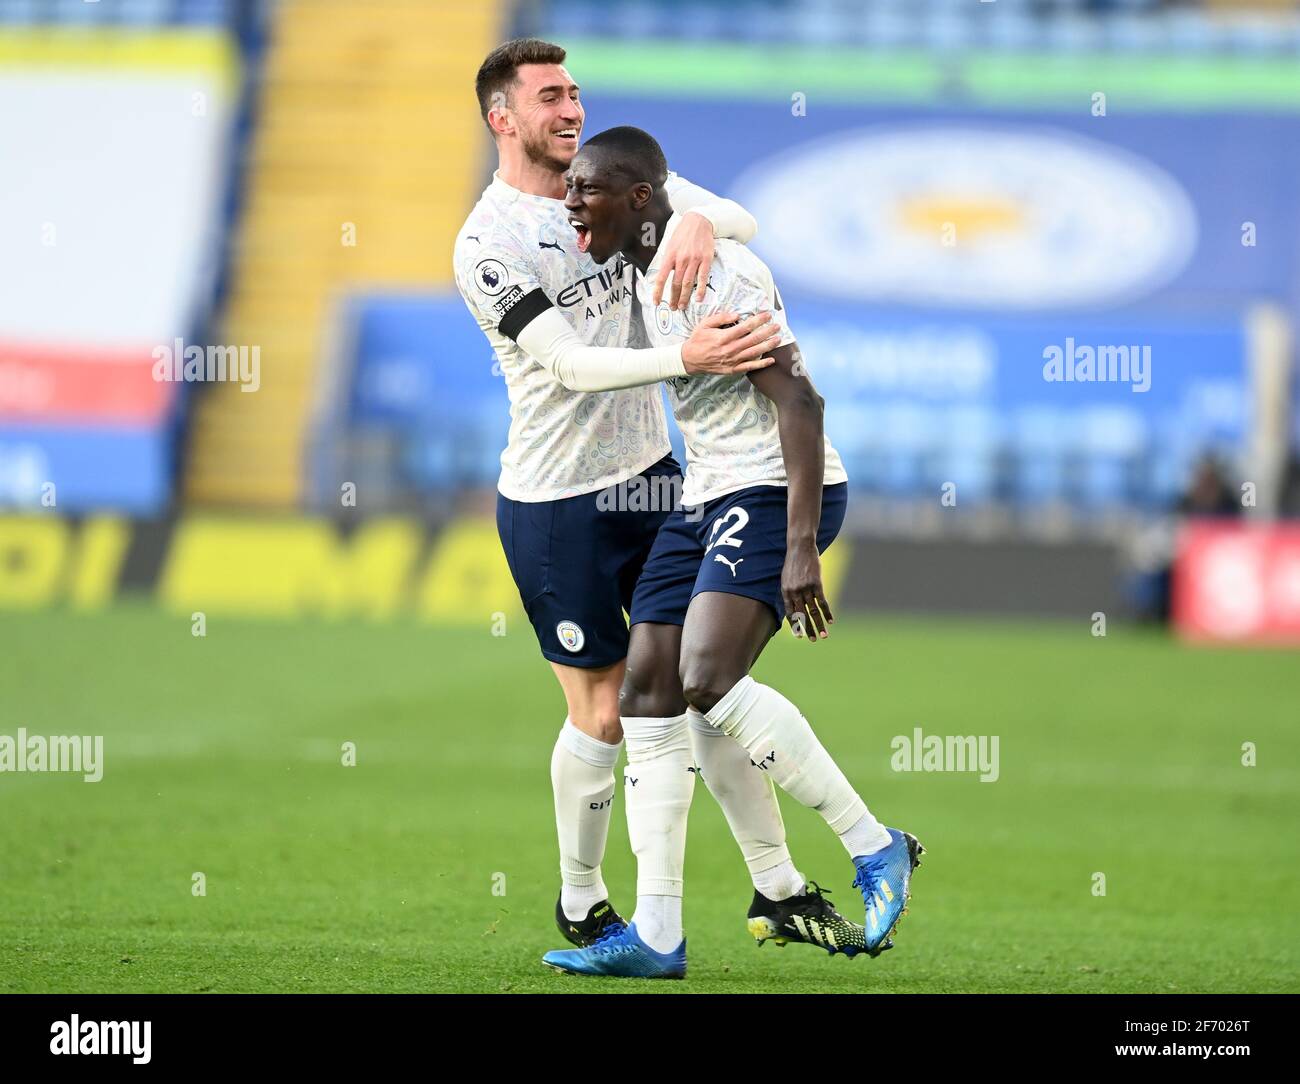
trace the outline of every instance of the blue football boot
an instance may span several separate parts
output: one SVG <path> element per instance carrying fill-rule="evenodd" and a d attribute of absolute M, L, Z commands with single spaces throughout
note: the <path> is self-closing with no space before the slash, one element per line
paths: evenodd
<path fill-rule="evenodd" d="M 640 940 L 634 924 L 624 926 L 610 926 L 595 944 L 585 948 L 568 950 L 554 950 L 544 954 L 543 963 L 561 972 L 580 975 L 639 978 L 682 979 L 686 973 L 686 939 L 671 953 L 658 953 Z"/>
<path fill-rule="evenodd" d="M 910 895 L 911 872 L 919 865 L 924 848 L 913 835 L 888 827 L 891 843 L 875 853 L 853 858 L 857 873 L 852 885 L 860 889 L 864 901 L 866 916 L 866 952 L 873 957 L 893 946 L 891 935 L 905 912 Z"/>

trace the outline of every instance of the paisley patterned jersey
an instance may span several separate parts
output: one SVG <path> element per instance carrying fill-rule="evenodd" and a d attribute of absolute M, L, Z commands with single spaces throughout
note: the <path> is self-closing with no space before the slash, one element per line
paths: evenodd
<path fill-rule="evenodd" d="M 648 346 L 633 283 L 635 269 L 619 256 L 602 266 L 577 250 L 576 237 L 561 200 L 522 193 L 495 176 L 457 236 L 454 252 L 455 277 L 461 293 L 494 350 L 509 395 L 511 420 L 507 445 L 502 454 L 498 490 L 511 500 L 541 502 L 592 492 L 630 478 L 668 454 L 670 447 L 659 385 L 594 393 L 568 390 L 516 344 L 514 338 L 537 313 L 538 287 L 587 345 L 632 348 Z"/>
<path fill-rule="evenodd" d="M 687 461 L 682 503 L 695 506 L 752 485 L 788 485 L 778 428 L 776 406 L 743 376 L 684 376 L 668 381 L 670 402 L 686 443 Z M 653 345 L 668 345 L 686 340 L 700 319 L 718 311 L 731 311 L 746 316 L 769 309 L 782 331 L 781 346 L 795 341 L 769 269 L 756 255 L 738 242 L 718 239 L 705 301 L 675 312 L 662 302 L 646 322 Z M 667 226 L 654 261 L 636 286 L 648 314 L 652 304 L 651 284 L 658 272 L 658 260 L 680 217 L 674 213 Z M 839 455 L 825 437 L 824 485 L 847 481 Z"/>

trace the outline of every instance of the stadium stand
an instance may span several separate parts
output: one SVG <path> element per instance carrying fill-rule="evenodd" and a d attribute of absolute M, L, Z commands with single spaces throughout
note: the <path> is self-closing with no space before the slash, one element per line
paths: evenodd
<path fill-rule="evenodd" d="M 490 47 L 500 27 L 498 5 L 384 0 L 361 5 L 339 0 L 282 3 L 268 58 L 248 176 L 249 200 L 235 249 L 231 294 L 222 334 L 227 341 L 261 343 L 267 368 L 262 394 L 243 398 L 235 387 L 219 387 L 198 407 L 184 492 L 193 503 L 293 507 L 302 497 L 305 474 L 304 455 L 331 306 L 353 289 L 381 286 L 397 290 L 432 287 L 449 281 L 448 251 L 479 175 L 479 120 L 463 103 L 478 57 Z"/>

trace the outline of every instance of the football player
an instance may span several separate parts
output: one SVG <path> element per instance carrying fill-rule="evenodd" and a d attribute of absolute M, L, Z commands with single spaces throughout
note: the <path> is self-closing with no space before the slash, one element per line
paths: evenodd
<path fill-rule="evenodd" d="M 707 784 L 734 777 L 736 766 L 776 785 L 826 819 L 851 858 L 865 907 L 865 932 L 795 912 L 787 921 L 816 931 L 829 950 L 877 955 L 887 947 L 908 900 L 911 876 L 922 849 L 915 836 L 883 825 L 873 816 L 795 705 L 779 691 L 754 680 L 749 671 L 784 619 L 812 644 L 828 637 L 833 619 L 821 576 L 820 553 L 834 541 L 845 516 L 848 483 L 839 457 L 823 431 L 823 402 L 810 379 L 768 267 L 743 244 L 719 240 L 704 300 L 677 312 L 638 286 L 652 339 L 662 346 L 682 342 L 713 315 L 772 309 L 782 332 L 774 366 L 742 374 L 692 375 L 670 379 L 670 401 L 686 442 L 687 465 L 682 502 L 661 528 L 634 592 L 623 712 L 632 787 L 626 793 L 629 832 L 638 860 L 638 900 L 632 922 L 588 948 L 547 953 L 545 962 L 573 973 L 666 978 L 683 977 L 686 965 L 680 890 L 687 815 L 695 776 L 682 770 L 694 760 Z M 649 280 L 656 275 L 682 221 L 666 192 L 667 165 L 659 144 L 641 129 L 622 127 L 599 134 L 585 144 L 567 173 L 566 209 L 580 244 L 598 261 L 624 256 Z M 725 804 L 729 822 L 748 859 L 779 834 L 764 803 Z M 788 916 L 756 894 L 750 929 L 759 938 Z M 784 874 L 797 878 L 786 856 Z"/>

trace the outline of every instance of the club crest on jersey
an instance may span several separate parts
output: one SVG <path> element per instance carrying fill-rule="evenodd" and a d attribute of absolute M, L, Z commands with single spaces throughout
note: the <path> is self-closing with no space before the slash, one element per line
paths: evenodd
<path fill-rule="evenodd" d="M 672 311 L 666 302 L 662 302 L 656 307 L 655 314 L 656 322 L 659 332 L 666 335 L 671 332 L 672 328 L 673 316 Z"/>
<path fill-rule="evenodd" d="M 571 653 L 576 653 L 581 651 L 585 643 L 585 636 L 581 627 L 574 622 L 566 620 L 560 622 L 556 627 L 556 633 L 563 647 Z"/>
<path fill-rule="evenodd" d="M 503 263 L 495 259 L 487 259 L 482 261 L 476 266 L 474 275 L 477 286 L 483 293 L 489 296 L 496 296 L 502 292 L 508 284 L 508 273 Z"/>

